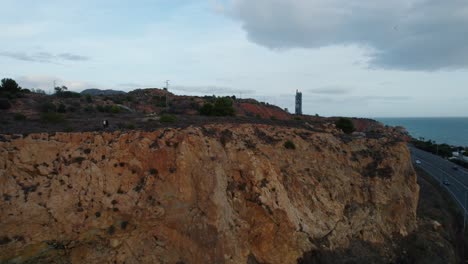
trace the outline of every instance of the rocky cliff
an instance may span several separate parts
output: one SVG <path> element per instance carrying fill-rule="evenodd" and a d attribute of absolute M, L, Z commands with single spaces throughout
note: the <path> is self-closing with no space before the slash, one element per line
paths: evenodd
<path fill-rule="evenodd" d="M 351 241 L 356 239 L 372 243 L 381 243 L 396 236 L 406 235 L 416 227 L 416 209 L 419 189 L 406 144 L 387 138 L 349 138 L 337 133 L 314 132 L 306 129 L 247 124 L 243 125 L 213 125 L 180 129 L 163 129 L 152 132 L 73 133 L 33 134 L 26 136 L 2 136 L 0 147 L 0 262 L 119 263 L 294 263 L 307 252 L 347 247 Z"/>

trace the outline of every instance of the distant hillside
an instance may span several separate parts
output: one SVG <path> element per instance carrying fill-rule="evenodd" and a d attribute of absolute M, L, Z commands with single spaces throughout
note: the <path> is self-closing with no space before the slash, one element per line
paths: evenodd
<path fill-rule="evenodd" d="M 97 89 L 86 89 L 81 92 L 81 94 L 99 95 L 109 95 L 122 94 L 126 94 L 126 92 L 122 91 L 115 90 L 109 89 L 105 90 Z"/>

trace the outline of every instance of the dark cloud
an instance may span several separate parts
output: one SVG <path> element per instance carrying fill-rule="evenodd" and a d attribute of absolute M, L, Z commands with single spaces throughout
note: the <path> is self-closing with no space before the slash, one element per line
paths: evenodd
<path fill-rule="evenodd" d="M 65 61 L 86 61 L 90 59 L 84 56 L 68 53 L 62 53 L 57 55 L 46 52 L 37 52 L 33 53 L 19 52 L 0 52 L 0 56 L 7 57 L 13 59 L 24 61 L 32 62 L 49 63 L 57 63 Z"/>
<path fill-rule="evenodd" d="M 229 11 L 230 15 L 241 21 L 249 39 L 258 44 L 274 49 L 295 48 L 316 48 L 333 45 L 345 45 L 354 44 L 365 48 L 369 53 L 369 66 L 375 68 L 430 71 L 434 70 L 468 68 L 468 0 L 402 0 L 386 1 L 364 0 L 357 1 L 335 0 L 291 0 L 232 0 Z"/>
<path fill-rule="evenodd" d="M 236 89 L 227 87 L 211 86 L 173 86 L 169 89 L 173 89 L 178 91 L 196 93 L 211 94 L 225 94 L 236 95 L 241 94 L 245 95 L 250 94 L 254 94 L 255 92 L 254 90 L 244 89 Z"/>

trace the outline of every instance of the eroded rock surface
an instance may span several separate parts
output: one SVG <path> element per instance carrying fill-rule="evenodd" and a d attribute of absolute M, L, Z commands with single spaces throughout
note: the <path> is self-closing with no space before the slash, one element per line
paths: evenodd
<path fill-rule="evenodd" d="M 405 235 L 414 230 L 416 223 L 416 210 L 419 189 L 405 143 L 385 138 L 376 139 L 358 138 L 343 140 L 339 133 L 319 133 L 302 129 L 259 125 L 210 125 L 205 127 L 191 127 L 184 129 L 164 129 L 152 132 L 140 132 L 31 134 L 25 137 L 5 136 L 0 144 L 0 211 L 0 262 L 115 263 L 295 263 L 304 253 L 320 248 L 333 249 L 346 246 L 355 239 L 378 244 L 395 236 Z M 286 149 L 283 144 L 289 140 L 294 143 L 295 149 Z"/>

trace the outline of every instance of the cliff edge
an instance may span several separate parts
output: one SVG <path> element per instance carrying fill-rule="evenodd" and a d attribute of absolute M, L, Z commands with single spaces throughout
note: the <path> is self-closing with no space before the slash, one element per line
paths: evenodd
<path fill-rule="evenodd" d="M 398 236 L 405 236 L 416 228 L 416 212 L 419 190 L 406 143 L 384 137 L 380 138 L 344 137 L 339 133 L 314 132 L 307 129 L 245 124 L 237 125 L 214 125 L 199 127 L 162 129 L 151 132 L 102 132 L 35 134 L 24 136 L 3 136 L 0 145 L 0 211 L 0 262 L 115 263 L 296 263 L 305 253 L 347 247 L 353 239 L 378 244 Z"/>

